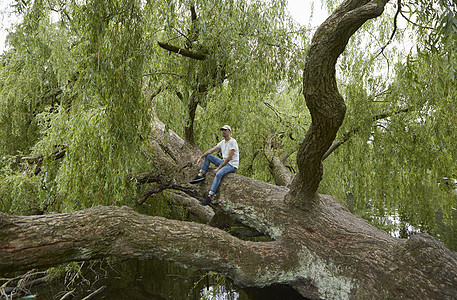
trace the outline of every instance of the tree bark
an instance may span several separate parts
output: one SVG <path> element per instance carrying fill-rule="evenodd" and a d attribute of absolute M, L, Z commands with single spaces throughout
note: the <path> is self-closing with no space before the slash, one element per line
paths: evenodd
<path fill-rule="evenodd" d="M 277 154 L 270 149 L 271 145 L 271 139 L 265 142 L 264 150 L 264 154 L 268 162 L 268 168 L 270 173 L 273 177 L 275 184 L 279 186 L 289 186 L 293 179 L 293 175 L 290 171 L 286 166 L 279 156 L 279 153 Z"/>
<path fill-rule="evenodd" d="M 196 113 L 197 107 L 199 103 L 198 99 L 197 92 L 193 92 L 190 96 L 188 100 L 188 117 L 185 125 L 184 126 L 184 137 L 186 141 L 187 142 L 193 145 L 195 145 L 194 129 L 194 124 Z"/>
<path fill-rule="evenodd" d="M 145 259 L 155 257 L 202 269 L 217 271 L 228 276 L 241 286 L 261 287 L 273 284 L 289 284 L 305 297 L 313 299 L 384 299 L 388 298 L 425 299 L 452 299 L 457 293 L 457 253 L 450 251 L 442 243 L 426 234 L 419 234 L 408 240 L 394 238 L 370 225 L 367 221 L 353 215 L 336 199 L 325 195 L 317 195 L 312 206 L 306 209 L 297 209 L 284 200 L 289 193 L 289 188 L 272 185 L 235 174 L 229 174 L 223 179 L 216 198 L 212 206 L 218 213 L 222 213 L 272 238 L 273 242 L 252 242 L 239 239 L 222 230 L 207 225 L 142 215 L 126 207 L 96 207 L 72 213 L 37 216 L 15 216 L 0 214 L 0 272 L 49 266 L 71 261 L 89 260 L 109 256 L 140 258 Z M 155 133 L 151 138 L 151 156 L 157 167 L 164 170 L 164 175 L 172 178 L 163 180 L 171 188 L 186 191 L 189 195 L 186 200 L 196 203 L 208 192 L 212 179 L 209 173 L 206 182 L 195 185 L 187 184 L 199 167 L 191 164 L 201 152 L 191 147 L 171 131 L 167 131 L 158 121 L 154 124 Z M 154 182 L 158 177 L 142 174 L 136 180 L 144 182 Z"/>
<path fill-rule="evenodd" d="M 205 60 L 207 56 L 206 54 L 197 52 L 193 52 L 187 49 L 180 48 L 166 43 L 160 42 L 158 42 L 158 45 L 162 48 L 168 51 L 176 53 L 181 55 L 187 57 L 197 60 Z"/>
<path fill-rule="evenodd" d="M 335 75 L 335 67 L 338 57 L 344 50 L 351 36 L 368 20 L 382 14 L 384 7 L 388 0 L 345 0 L 334 12 L 317 30 L 313 37 L 305 62 L 303 81 L 303 93 L 312 118 L 312 123 L 298 151 L 297 162 L 299 171 L 293 182 L 293 196 L 289 198 L 296 206 L 305 206 L 310 204 L 322 178 L 322 158 L 333 142 L 345 116 L 346 107 L 343 99 L 338 90 Z"/>
<path fill-rule="evenodd" d="M 229 184 L 225 184 L 221 193 L 228 196 L 219 198 L 215 207 L 273 238 L 273 242 L 253 242 L 241 240 L 224 231 L 207 225 L 142 215 L 126 207 L 96 207 L 72 213 L 37 216 L 15 216 L 0 214 L 0 272 L 56 265 L 65 262 L 95 259 L 109 256 L 165 259 L 201 269 L 210 269 L 227 275 L 240 285 L 260 287 L 276 283 L 290 284 L 305 297 L 316 299 L 382 299 L 389 298 L 426 299 L 452 299 L 457 293 L 457 254 L 447 249 L 442 243 L 426 234 L 417 235 L 408 240 L 394 238 L 368 224 L 365 220 L 352 215 L 332 197 L 319 195 L 313 214 L 304 214 L 299 210 L 290 210 L 283 200 L 287 189 L 231 174 Z M 251 183 L 243 189 L 241 183 Z"/>

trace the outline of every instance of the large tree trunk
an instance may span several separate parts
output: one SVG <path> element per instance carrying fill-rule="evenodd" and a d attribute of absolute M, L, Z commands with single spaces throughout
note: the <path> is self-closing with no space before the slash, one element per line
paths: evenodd
<path fill-rule="evenodd" d="M 426 234 L 418 234 L 407 240 L 394 238 L 372 226 L 364 220 L 351 214 L 339 201 L 329 196 L 315 194 L 322 174 L 321 163 L 322 157 L 330 146 L 344 117 L 344 103 L 337 90 L 334 77 L 336 59 L 344 48 L 350 36 L 368 19 L 380 15 L 386 1 L 349 0 L 344 2 L 317 32 L 307 57 L 304 80 L 306 100 L 313 118 L 312 126 L 299 150 L 299 175 L 295 177 L 291 189 L 272 185 L 234 174 L 224 177 L 213 206 L 217 213 L 223 213 L 272 238 L 272 242 L 252 242 L 239 239 L 222 230 L 207 225 L 142 215 L 126 207 L 97 207 L 73 213 L 38 216 L 15 216 L 0 214 L 0 272 L 48 266 L 75 260 L 87 260 L 110 256 L 145 258 L 156 257 L 203 269 L 210 269 L 227 275 L 240 285 L 260 287 L 276 283 L 289 284 L 304 296 L 315 299 L 397 299 L 453 299 L 457 293 L 457 254 L 446 248 L 442 243 Z M 199 167 L 192 164 L 202 152 L 170 131 L 165 131 L 163 124 L 156 122 L 153 128 L 150 157 L 159 173 L 138 175 L 137 180 L 152 184 L 141 201 L 147 201 L 149 195 L 167 189 L 178 190 L 188 195 L 186 201 L 196 202 L 208 192 L 212 179 L 210 171 L 205 182 L 195 185 L 186 184 Z M 200 211 L 207 219 L 213 215 Z"/>
<path fill-rule="evenodd" d="M 345 48 L 351 36 L 368 20 L 382 14 L 384 7 L 388 0 L 346 0 L 338 8 L 317 30 L 313 37 L 305 62 L 303 82 L 303 93 L 312 117 L 312 123 L 298 151 L 297 161 L 299 172 L 295 178 L 292 186 L 297 195 L 291 198 L 298 205 L 308 205 L 309 200 L 313 198 L 322 178 L 322 161 L 323 157 L 333 142 L 345 116 L 346 107 L 343 99 L 338 90 L 335 75 L 335 65 L 338 58 Z"/>
<path fill-rule="evenodd" d="M 215 207 L 272 237 L 273 242 L 252 242 L 241 240 L 222 230 L 202 224 L 141 215 L 126 207 L 97 207 L 73 213 L 26 217 L 0 214 L 0 272 L 55 265 L 63 262 L 94 259 L 109 256 L 144 258 L 155 257 L 202 269 L 210 269 L 227 275 L 240 285 L 260 287 L 276 283 L 289 284 L 304 296 L 315 299 L 374 299 L 396 298 L 417 299 L 453 299 L 457 293 L 457 254 L 447 249 L 442 243 L 426 234 L 417 235 L 408 240 L 394 238 L 349 213 L 343 206 L 330 196 L 319 196 L 312 212 L 304 213 L 300 210 L 291 210 L 283 201 L 287 189 L 231 174 L 222 186 L 221 195 Z"/>

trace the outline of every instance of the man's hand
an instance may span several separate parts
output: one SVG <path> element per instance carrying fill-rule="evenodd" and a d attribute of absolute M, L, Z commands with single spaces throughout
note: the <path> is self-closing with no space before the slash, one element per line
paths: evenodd
<path fill-rule="evenodd" d="M 214 174 L 218 174 L 216 173 L 221 169 L 219 167 L 217 168 L 213 171 Z"/>
<path fill-rule="evenodd" d="M 220 150 L 217 146 L 213 148 L 208 150 L 204 153 L 198 158 L 196 163 L 198 164 L 196 165 L 200 165 L 203 160 L 206 156 L 215 152 L 219 150 Z"/>

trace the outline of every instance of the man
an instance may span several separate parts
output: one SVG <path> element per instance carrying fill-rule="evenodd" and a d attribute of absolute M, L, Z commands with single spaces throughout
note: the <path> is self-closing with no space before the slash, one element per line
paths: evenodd
<path fill-rule="evenodd" d="M 239 165 L 239 154 L 238 145 L 235 139 L 231 137 L 231 129 L 229 125 L 225 125 L 220 128 L 224 139 L 213 148 L 205 152 L 198 158 L 197 162 L 198 166 L 204 158 L 203 163 L 199 172 L 189 183 L 194 184 L 205 180 L 205 174 L 209 167 L 210 163 L 213 163 L 217 168 L 213 171 L 216 175 L 214 179 L 210 190 L 207 197 L 199 203 L 202 205 L 207 205 L 211 203 L 223 177 L 227 174 L 236 172 Z M 220 150 L 222 153 L 223 160 L 210 154 Z"/>

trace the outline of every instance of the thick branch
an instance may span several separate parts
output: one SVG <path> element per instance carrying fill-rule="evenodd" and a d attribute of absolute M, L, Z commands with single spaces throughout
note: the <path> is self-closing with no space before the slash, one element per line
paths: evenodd
<path fill-rule="evenodd" d="M 193 92 L 190 96 L 188 100 L 187 107 L 188 105 L 188 119 L 187 119 L 183 129 L 184 133 L 184 137 L 186 142 L 192 145 L 195 145 L 194 128 L 194 124 L 197 108 L 199 101 L 197 93 Z"/>
<path fill-rule="evenodd" d="M 44 155 L 40 153 L 32 156 L 24 157 L 21 159 L 25 161 L 30 165 L 31 165 L 35 164 L 36 166 L 34 171 L 34 175 L 38 175 L 41 170 L 42 162 L 43 164 Z M 57 147 L 53 149 L 52 153 L 49 157 L 53 160 L 55 160 L 60 159 L 64 157 L 66 153 L 66 145 L 58 147 Z"/>
<path fill-rule="evenodd" d="M 264 154 L 268 162 L 268 168 L 270 172 L 274 179 L 276 185 L 281 186 L 288 186 L 292 183 L 293 175 L 289 170 L 279 156 L 271 152 L 271 148 L 275 135 L 272 135 L 265 143 L 264 150 Z"/>
<path fill-rule="evenodd" d="M 449 250 L 439 241 L 425 234 L 415 236 L 408 240 L 396 239 L 371 226 L 364 220 L 352 215 L 329 196 L 320 196 L 314 213 L 304 215 L 300 210 L 286 210 L 277 197 L 282 189 L 259 182 L 250 186 L 259 199 L 245 198 L 234 203 L 232 199 L 241 199 L 235 188 L 234 193 L 220 199 L 217 206 L 226 213 L 236 213 L 244 223 L 254 219 L 257 225 L 269 227 L 273 231 L 272 226 L 262 222 L 276 220 L 278 228 L 272 232 L 277 240 L 273 242 L 252 242 L 239 240 L 226 232 L 206 225 L 141 215 L 126 207 L 96 207 L 73 213 L 23 217 L 0 214 L 0 272 L 55 265 L 65 262 L 95 259 L 108 256 L 113 256 L 145 259 L 155 257 L 206 270 L 213 270 L 227 275 L 240 285 L 261 286 L 276 283 L 290 284 L 303 295 L 315 299 L 367 299 L 371 298 L 452 299 L 457 291 L 457 254 Z"/>
<path fill-rule="evenodd" d="M 64 157 L 66 153 L 66 146 L 64 145 L 65 146 L 58 147 L 53 150 L 51 156 L 50 154 L 51 159 L 56 160 Z M 44 156 L 43 154 L 38 154 L 31 156 L 27 157 L 23 157 L 22 160 L 24 160 L 28 162 L 30 164 L 39 164 L 43 162 Z"/>
<path fill-rule="evenodd" d="M 184 208 L 191 214 L 199 218 L 202 222 L 207 223 L 211 221 L 215 214 L 213 210 L 207 206 L 203 206 L 198 203 L 201 201 L 184 193 L 171 191 L 167 191 L 166 194 L 169 201 L 175 205 L 180 206 Z"/>
<path fill-rule="evenodd" d="M 213 270 L 227 275 L 239 284 L 258 287 L 275 283 L 289 284 L 306 297 L 313 299 L 344 299 L 351 298 L 366 299 L 376 295 L 380 298 L 443 299 L 450 298 L 456 294 L 457 280 L 457 255 L 446 248 L 438 241 L 428 236 L 420 236 L 407 240 L 396 239 L 373 227 L 366 221 L 353 215 L 336 200 L 328 196 L 319 196 L 312 208 L 306 212 L 286 205 L 284 199 L 289 190 L 235 174 L 229 174 L 224 177 L 213 205 L 215 209 L 270 237 L 276 241 L 256 243 L 240 240 L 221 230 L 206 225 L 141 215 L 126 207 L 97 207 L 73 213 L 23 217 L 0 214 L 0 272 L 54 265 L 70 261 L 87 260 L 110 256 L 141 258 L 155 257 L 206 270 Z M 195 157 L 197 150 L 190 151 L 174 133 L 162 131 L 159 125 L 155 137 L 159 143 L 167 142 L 168 151 L 185 163 L 187 157 Z M 164 170 L 169 168 L 173 171 L 175 184 L 186 186 L 191 170 L 159 158 L 157 162 L 163 162 Z M 205 182 L 195 186 L 202 194 L 208 190 L 212 179 L 208 178 Z M 144 174 L 137 179 L 147 183 L 158 179 L 153 176 Z M 162 148 L 150 144 L 157 151 Z M 158 152 L 154 152 L 156 157 L 161 157 Z"/>
<path fill-rule="evenodd" d="M 269 284 L 271 280 L 260 266 L 253 264 L 252 257 L 262 256 L 262 260 L 270 265 L 277 264 L 270 271 L 280 276 L 279 270 L 283 268 L 281 261 L 286 263 L 288 255 L 276 242 L 264 243 L 256 243 L 240 240 L 221 230 L 196 223 L 170 220 L 164 218 L 141 215 L 126 207 L 96 207 L 69 214 L 60 214 L 40 216 L 20 217 L 0 214 L 1 226 L 0 257 L 0 272 L 37 267 L 44 267 L 71 261 L 89 260 L 109 256 L 114 256 L 146 259 L 153 257 L 174 261 L 201 269 L 211 269 L 231 276 L 241 283 L 255 286 Z"/>
<path fill-rule="evenodd" d="M 293 202 L 300 206 L 308 205 L 308 200 L 314 196 L 322 177 L 322 158 L 333 142 L 345 116 L 346 108 L 344 101 L 338 90 L 335 75 L 335 65 L 338 57 L 344 50 L 351 36 L 369 19 L 379 16 L 383 11 L 384 7 L 388 0 L 348 0 L 343 2 L 331 16 L 317 29 L 306 57 L 303 80 L 303 93 L 312 117 L 312 123 L 298 151 L 297 162 L 299 173 L 295 177 L 293 185 Z M 295 196 L 301 194 L 300 198 Z"/>
<path fill-rule="evenodd" d="M 168 51 L 176 53 L 181 55 L 187 57 L 198 60 L 205 60 L 206 58 L 206 54 L 198 52 L 193 52 L 189 50 L 181 48 L 180 48 L 176 46 L 161 42 L 158 42 L 158 45 L 162 48 Z"/>

